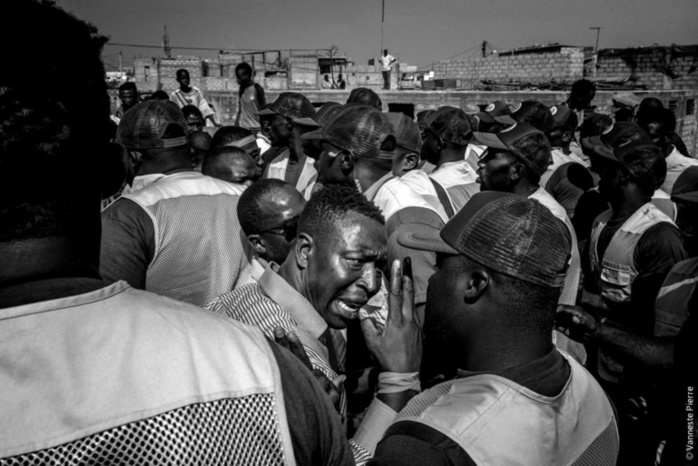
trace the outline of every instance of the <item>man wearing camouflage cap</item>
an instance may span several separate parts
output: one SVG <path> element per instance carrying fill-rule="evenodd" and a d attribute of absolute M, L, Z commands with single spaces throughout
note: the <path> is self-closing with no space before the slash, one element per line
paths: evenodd
<path fill-rule="evenodd" d="M 575 304 L 577 296 L 581 272 L 581 263 L 575 231 L 564 209 L 539 183 L 541 175 L 546 171 L 550 163 L 550 147 L 546 136 L 540 131 L 526 123 L 518 123 L 498 133 L 474 133 L 474 139 L 489 148 L 480 162 L 478 172 L 481 191 L 497 191 L 515 193 L 537 200 L 547 208 L 568 227 L 572 245 L 570 263 L 560 300 L 560 304 Z M 586 353 L 583 346 L 569 340 L 565 335 L 558 333 L 558 347 L 569 352 L 581 362 L 586 361 Z"/>
<path fill-rule="evenodd" d="M 311 130 L 307 126 L 296 124 L 297 120 L 308 118 L 314 114 L 315 110 L 311 103 L 306 97 L 298 93 L 284 92 L 268 107 L 257 114 L 261 117 L 270 117 L 269 136 L 273 147 L 282 148 L 281 152 L 269 163 L 264 172 L 264 178 L 274 178 L 281 179 L 294 186 L 308 199 L 317 178 L 317 173 L 314 167 L 314 161 L 304 153 L 301 135 Z"/>
<path fill-rule="evenodd" d="M 609 158 L 599 184 L 599 191 L 612 208 L 595 218 L 585 256 L 585 277 L 583 303 L 585 307 L 624 326 L 643 330 L 653 321 L 655 301 L 662 283 L 669 270 L 678 262 L 686 258 L 679 231 L 672 220 L 660 211 L 651 201 L 651 196 L 664 180 L 666 173 L 666 164 L 661 150 L 645 139 L 629 142 L 617 148 Z M 623 364 L 602 350 L 599 359 L 599 376 L 608 383 L 617 384 L 624 375 Z"/>
<path fill-rule="evenodd" d="M 118 128 L 117 141 L 142 155 L 139 175 L 153 175 L 157 179 L 139 190 L 126 194 L 107 208 L 102 214 L 102 245 L 100 261 L 100 274 L 106 279 L 114 281 L 125 280 L 132 286 L 200 306 L 204 305 L 219 295 L 234 288 L 249 263 L 249 246 L 242 239 L 241 230 L 236 213 L 236 205 L 243 188 L 193 171 L 185 120 L 180 110 L 172 102 L 149 101 L 139 104 L 125 115 Z"/>
<path fill-rule="evenodd" d="M 431 278 L 425 326 L 424 357 L 436 352 L 448 380 L 432 387 L 411 399 L 395 418 L 375 450 L 374 460 L 379 464 L 575 464 L 590 461 L 597 465 L 615 465 L 618 449 L 618 430 L 613 408 L 600 386 L 579 363 L 554 347 L 550 334 L 559 295 L 564 282 L 571 244 L 568 229 L 539 203 L 515 194 L 488 192 L 478 194 L 436 235 L 430 230 L 413 230 L 402 240 L 417 247 L 437 251 L 444 255 L 439 271 Z M 362 445 L 371 447 L 371 442 L 363 441 Z"/>
<path fill-rule="evenodd" d="M 422 158 L 436 167 L 428 176 L 423 170 L 413 170 L 400 177 L 413 190 L 425 198 L 440 215 L 444 223 L 450 219 L 476 190 L 463 190 L 467 186 L 473 184 L 476 178 L 475 172 L 465 159 L 465 152 L 472 135 L 472 129 L 476 123 L 474 119 L 455 107 L 442 107 L 427 118 L 421 153 Z"/>
<path fill-rule="evenodd" d="M 401 184 L 389 183 L 394 178 L 392 168 L 396 145 L 395 131 L 387 115 L 370 106 L 351 104 L 342 108 L 323 128 L 303 135 L 303 139 L 316 139 L 322 141 L 323 150 L 317 162 L 318 181 L 323 184 L 341 184 L 354 186 L 379 207 L 386 220 L 396 212 L 407 206 L 417 204 L 429 207 L 419 195 L 406 188 Z"/>

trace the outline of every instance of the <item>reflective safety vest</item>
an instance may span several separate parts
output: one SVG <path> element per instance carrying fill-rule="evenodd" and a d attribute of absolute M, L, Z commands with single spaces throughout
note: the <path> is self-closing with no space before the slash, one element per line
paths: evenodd
<path fill-rule="evenodd" d="M 0 407 L 0 465 L 11 464 L 293 464 L 294 456 L 285 408 L 279 369 L 271 347 L 260 331 L 190 305 L 131 288 L 123 280 L 101 290 L 71 297 L 4 309 L 0 335 Z"/>
<path fill-rule="evenodd" d="M 635 248 L 643 234 L 651 227 L 661 222 L 667 222 L 673 224 L 672 220 L 658 209 L 651 201 L 641 207 L 627 219 L 613 236 L 601 259 L 598 255 L 598 241 L 603 230 L 612 216 L 612 211 L 608 210 L 597 217 L 593 226 L 590 239 L 590 263 L 592 272 L 597 282 L 597 289 L 600 293 L 602 300 L 599 304 L 609 301 L 616 303 L 626 303 L 630 301 L 632 284 L 638 274 L 634 261 L 634 254 Z"/>
<path fill-rule="evenodd" d="M 317 180 L 317 172 L 314 166 L 315 160 L 307 156 L 299 178 L 295 187 L 303 195 L 306 200 L 309 200 Z M 265 178 L 271 178 L 285 180 L 285 176 L 290 156 L 290 152 L 286 149 L 267 166 Z"/>
<path fill-rule="evenodd" d="M 543 396 L 501 376 L 486 374 L 475 375 L 442 383 L 413 398 L 401 412 L 395 422 L 410 421 L 422 423 L 446 435 L 466 451 L 476 465 L 568 465 L 591 464 L 598 466 L 615 465 L 618 452 L 618 428 L 612 406 L 601 387 L 583 367 L 566 354 L 561 352 L 571 367 L 570 378 L 560 394 L 553 397 Z"/>
<path fill-rule="evenodd" d="M 145 290 L 202 307 L 220 295 L 234 289 L 238 281 L 249 268 L 251 253 L 250 245 L 244 237 L 237 215 L 237 203 L 243 190 L 240 186 L 190 171 L 165 176 L 141 189 L 123 196 L 141 206 L 152 220 L 155 234 L 155 252 L 146 272 Z"/>

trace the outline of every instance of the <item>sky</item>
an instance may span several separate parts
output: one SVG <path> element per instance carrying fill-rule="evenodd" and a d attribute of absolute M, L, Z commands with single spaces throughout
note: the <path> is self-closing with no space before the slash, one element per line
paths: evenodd
<path fill-rule="evenodd" d="M 501 51 L 537 44 L 560 43 L 565 45 L 594 46 L 597 33 L 589 27 L 601 27 L 599 49 L 676 44 L 698 44 L 698 0 L 431 0 L 384 0 L 383 45 L 401 62 L 428 68 L 432 62 L 453 57 L 465 58 L 478 53 L 482 41 L 487 41 L 493 49 Z M 381 0 L 59 0 L 59 5 L 93 24 L 114 43 L 153 45 L 162 45 L 163 27 L 167 26 L 173 54 L 214 57 L 217 52 L 178 49 L 184 47 L 273 50 L 330 48 L 333 44 L 358 64 L 364 65 L 381 50 Z M 135 57 L 162 56 L 162 49 L 107 45 L 103 52 L 108 71 L 118 67 L 120 51 L 127 67 Z"/>

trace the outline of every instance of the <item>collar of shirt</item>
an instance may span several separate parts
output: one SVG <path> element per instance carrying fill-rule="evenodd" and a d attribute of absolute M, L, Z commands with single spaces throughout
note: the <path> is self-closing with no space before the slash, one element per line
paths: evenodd
<path fill-rule="evenodd" d="M 267 268 L 271 268 L 275 271 L 278 270 L 278 265 L 274 263 L 271 263 L 259 257 L 253 257 L 250 265 L 251 269 L 250 274 L 252 278 L 255 282 L 259 282 L 264 273 Z"/>
<path fill-rule="evenodd" d="M 153 173 L 155 174 L 142 175 L 136 176 L 133 181 L 131 186 L 125 187 L 122 194 L 127 194 L 144 188 L 166 176 L 164 173 Z"/>
<path fill-rule="evenodd" d="M 443 164 L 436 168 L 429 176 L 440 184 L 445 189 L 458 185 L 473 183 L 477 178 L 477 174 L 466 160 L 458 160 L 460 161 L 448 162 Z"/>
<path fill-rule="evenodd" d="M 392 172 L 389 172 L 375 182 L 372 186 L 368 188 L 364 194 L 369 201 L 373 201 L 376 195 L 382 186 L 390 179 L 394 176 Z"/>
<path fill-rule="evenodd" d="M 483 374 L 491 374 L 503 377 L 544 396 L 554 396 L 560 393 L 569 379 L 571 370 L 564 358 L 556 349 L 554 349 L 546 355 L 540 358 L 520 365 L 497 371 L 472 372 L 459 369 L 457 371 L 457 378 L 463 378 Z"/>
<path fill-rule="evenodd" d="M 301 329 L 305 331 L 318 340 L 328 328 L 326 323 L 308 300 L 304 297 L 296 290 L 284 279 L 273 270 L 273 264 L 269 264 L 258 281 L 259 286 L 266 295 L 275 302 L 287 310 L 296 321 Z"/>
<path fill-rule="evenodd" d="M 684 169 L 694 165 L 698 165 L 698 160 L 687 157 L 683 155 L 673 146 L 670 154 L 666 157 L 667 169 L 668 170 Z"/>

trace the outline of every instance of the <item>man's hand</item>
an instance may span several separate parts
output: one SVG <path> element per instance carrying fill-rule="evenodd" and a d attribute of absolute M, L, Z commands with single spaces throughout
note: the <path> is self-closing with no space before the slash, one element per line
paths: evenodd
<path fill-rule="evenodd" d="M 414 291 L 411 273 L 411 264 L 410 259 L 406 257 L 403 271 L 399 259 L 393 262 L 391 272 L 388 316 L 382 333 L 370 318 L 360 321 L 369 351 L 376 358 L 382 371 L 389 372 L 403 373 L 418 372 L 420 367 L 422 355 L 422 341 L 421 332 L 414 309 Z"/>
<path fill-rule="evenodd" d="M 298 337 L 292 332 L 287 334 L 283 328 L 277 327 L 274 331 L 274 335 L 276 343 L 290 351 L 293 354 L 312 372 L 316 380 L 329 397 L 336 410 L 339 410 L 340 398 L 339 388 L 347 376 L 341 375 L 332 381 L 319 370 L 313 368 L 311 363 Z"/>
<path fill-rule="evenodd" d="M 574 340 L 581 342 L 589 342 L 596 338 L 598 329 L 600 325 L 593 316 L 577 306 L 563 305 L 558 305 L 556 319 L 556 328 Z"/>

